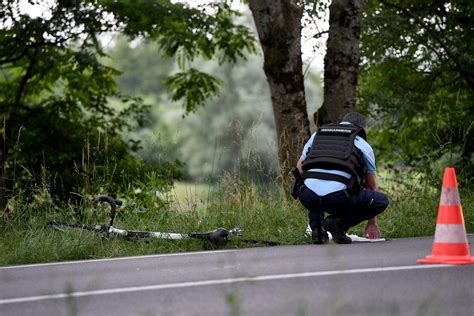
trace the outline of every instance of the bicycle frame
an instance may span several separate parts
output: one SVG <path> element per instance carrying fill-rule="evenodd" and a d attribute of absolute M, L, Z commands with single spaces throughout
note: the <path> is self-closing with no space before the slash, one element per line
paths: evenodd
<path fill-rule="evenodd" d="M 77 228 L 99 233 L 102 237 L 107 238 L 111 236 L 130 238 L 153 238 L 169 240 L 200 239 L 214 246 L 224 246 L 230 241 L 229 237 L 232 235 L 240 235 L 242 230 L 238 227 L 228 230 L 224 228 L 218 228 L 214 230 L 206 232 L 194 232 L 186 233 L 164 232 L 139 231 L 119 229 L 113 226 L 116 214 L 117 206 L 122 204 L 121 200 L 117 200 L 110 196 L 103 195 L 94 196 L 94 203 L 107 202 L 110 206 L 109 218 L 106 225 L 102 225 L 98 224 L 93 226 L 87 225 L 56 221 L 52 221 L 47 224 L 55 230 L 62 230 L 61 226 Z M 241 241 L 251 243 L 262 243 L 273 246 L 279 244 L 278 242 L 247 239 L 240 239 Z"/>

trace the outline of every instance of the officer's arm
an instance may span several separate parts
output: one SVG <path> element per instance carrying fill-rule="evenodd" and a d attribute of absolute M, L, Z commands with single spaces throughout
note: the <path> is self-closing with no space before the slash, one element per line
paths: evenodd
<path fill-rule="evenodd" d="M 366 174 L 365 181 L 366 179 L 366 184 L 368 188 L 374 191 L 377 191 L 378 189 L 377 181 L 376 176 L 375 174 Z"/>
<path fill-rule="evenodd" d="M 303 172 L 302 165 L 303 161 L 300 159 L 299 159 L 296 166 L 300 173 L 301 175 Z"/>
<path fill-rule="evenodd" d="M 306 158 L 307 155 L 310 151 L 311 146 L 314 140 L 316 133 L 314 133 L 306 143 L 303 149 L 303 151 L 299 160 L 298 161 L 296 166 L 300 174 L 304 173 L 303 172 L 303 170 L 302 166 L 303 162 Z"/>
<path fill-rule="evenodd" d="M 369 219 L 365 228 L 365 233 L 366 237 L 373 239 L 380 238 L 381 234 L 379 229 L 377 223 L 376 217 Z M 378 190 L 377 180 L 375 174 L 366 174 L 366 184 L 368 188 L 374 191 Z"/>

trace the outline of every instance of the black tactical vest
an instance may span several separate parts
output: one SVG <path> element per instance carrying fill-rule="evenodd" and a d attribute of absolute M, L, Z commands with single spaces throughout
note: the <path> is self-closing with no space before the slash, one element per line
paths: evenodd
<path fill-rule="evenodd" d="M 364 174 L 362 156 L 359 150 L 355 147 L 354 142 L 355 138 L 358 134 L 365 139 L 365 131 L 361 128 L 348 124 L 328 124 L 319 128 L 311 145 L 311 149 L 302 165 L 303 171 L 303 178 L 314 178 L 338 181 L 348 185 L 348 190 L 353 191 L 357 191 L 362 185 Z M 307 171 L 314 168 L 344 171 L 352 175 L 352 181 L 342 176 L 316 172 L 309 172 Z"/>

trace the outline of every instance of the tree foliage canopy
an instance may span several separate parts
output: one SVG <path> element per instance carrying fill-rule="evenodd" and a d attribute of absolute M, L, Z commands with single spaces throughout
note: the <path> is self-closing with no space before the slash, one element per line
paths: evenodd
<path fill-rule="evenodd" d="M 115 83 L 116 70 L 104 64 L 101 59 L 106 57 L 101 42 L 101 36 L 110 32 L 120 32 L 128 35 L 130 39 L 139 38 L 157 42 L 162 54 L 178 56 L 181 71 L 167 81 L 174 100 L 185 99 L 186 111 L 193 111 L 204 102 L 204 97 L 216 96 L 218 80 L 189 66 L 196 57 L 215 58 L 221 62 L 235 62 L 238 57 L 244 57 L 246 51 L 254 51 L 254 40 L 247 28 L 235 24 L 232 19 L 239 14 L 224 3 L 211 4 L 204 7 L 190 7 L 182 3 L 167 1 L 123 1 L 93 0 L 89 1 L 59 0 L 54 2 L 45 0 L 28 1 L 28 5 L 41 9 L 41 14 L 29 13 L 23 6 L 27 3 L 17 0 L 2 0 L 0 16 L 0 108 L 3 115 L 2 146 L 2 168 L 5 167 L 7 177 L 17 183 L 21 181 L 20 170 L 25 170 L 26 178 L 39 171 L 41 166 L 52 170 L 63 180 L 65 174 L 77 174 L 80 165 L 85 163 L 86 155 L 82 148 L 94 143 L 100 148 L 115 144 L 106 156 L 100 158 L 102 164 L 112 152 L 118 161 L 133 161 L 124 158 L 130 153 L 119 135 L 121 131 L 145 123 L 147 107 L 141 99 L 121 94 Z M 111 107 L 108 101 L 113 96 L 123 101 L 119 107 Z M 62 184 L 65 190 L 72 190 L 77 183 L 74 179 L 69 185 Z M 190 86 L 190 80 L 197 81 Z"/>
<path fill-rule="evenodd" d="M 454 165 L 473 176 L 474 172 L 474 142 L 468 141 L 473 136 L 474 98 L 474 7 L 471 1 L 406 1 L 384 0 L 372 2 L 365 12 L 365 28 L 362 38 L 362 70 L 359 91 L 361 106 L 379 120 L 377 137 L 378 141 L 377 147 L 385 154 L 385 158 L 393 162 L 403 160 L 411 165 L 428 170 L 438 162 L 444 165 Z"/>

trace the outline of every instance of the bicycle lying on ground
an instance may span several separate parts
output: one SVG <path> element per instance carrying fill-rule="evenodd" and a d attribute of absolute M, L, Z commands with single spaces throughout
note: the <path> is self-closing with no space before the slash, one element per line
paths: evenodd
<path fill-rule="evenodd" d="M 116 214 L 117 207 L 123 203 L 110 196 L 102 195 L 94 196 L 94 203 L 107 202 L 110 206 L 110 212 L 107 224 L 103 224 L 89 225 L 77 223 L 71 223 L 64 221 L 52 221 L 48 222 L 48 226 L 58 231 L 62 231 L 66 228 L 76 228 L 97 233 L 103 238 L 107 239 L 111 237 L 121 237 L 131 239 L 149 239 L 153 238 L 171 240 L 196 239 L 202 240 L 206 246 L 219 247 L 225 246 L 231 240 L 231 236 L 237 237 L 239 241 L 248 243 L 269 245 L 270 246 L 279 245 L 280 243 L 272 241 L 249 239 L 241 238 L 242 234 L 242 230 L 238 227 L 229 230 L 224 228 L 218 228 L 214 230 L 206 232 L 195 232 L 185 233 L 165 232 L 139 231 L 120 229 L 113 226 Z"/>

